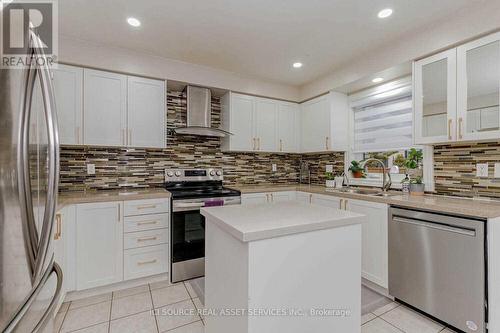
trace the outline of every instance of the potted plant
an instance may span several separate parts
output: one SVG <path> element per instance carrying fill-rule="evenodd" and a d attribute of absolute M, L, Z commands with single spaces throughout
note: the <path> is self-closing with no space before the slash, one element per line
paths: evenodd
<path fill-rule="evenodd" d="M 425 186 L 423 182 L 422 176 L 417 176 L 412 179 L 410 179 L 410 194 L 413 195 L 420 195 L 418 196 L 424 195 L 424 190 Z"/>
<path fill-rule="evenodd" d="M 421 165 L 423 157 L 423 154 L 421 150 L 418 150 L 414 148 L 411 148 L 408 153 L 408 157 L 406 158 L 405 165 L 407 172 L 410 176 L 414 175 L 415 176 L 419 176 L 421 171 Z"/>
<path fill-rule="evenodd" d="M 360 164 L 358 161 L 353 160 L 352 162 L 351 160 L 351 164 L 348 169 L 352 174 L 354 178 L 364 178 L 365 176 L 364 169 Z"/>
<path fill-rule="evenodd" d="M 327 172 L 325 173 L 326 179 L 326 187 L 330 187 L 331 188 L 335 187 L 335 176 L 333 172 Z"/>

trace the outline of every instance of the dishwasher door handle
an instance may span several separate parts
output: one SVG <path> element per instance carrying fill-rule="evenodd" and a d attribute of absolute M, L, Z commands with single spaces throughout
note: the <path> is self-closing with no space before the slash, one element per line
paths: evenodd
<path fill-rule="evenodd" d="M 442 231 L 445 231 L 459 234 L 474 237 L 476 236 L 476 232 L 473 230 L 457 227 L 430 222 L 425 221 L 417 220 L 394 216 L 392 221 L 409 224 L 426 227 Z"/>

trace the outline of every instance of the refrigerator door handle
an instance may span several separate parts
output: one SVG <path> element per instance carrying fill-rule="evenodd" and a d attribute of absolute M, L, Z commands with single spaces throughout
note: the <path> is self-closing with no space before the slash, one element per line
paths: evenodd
<path fill-rule="evenodd" d="M 18 184 L 20 201 L 23 225 L 23 234 L 29 260 L 29 265 L 32 281 L 35 281 L 35 272 L 36 260 L 38 253 L 38 234 L 35 223 L 33 207 L 31 181 L 29 148 L 30 128 L 31 108 L 33 93 L 36 77 L 36 71 L 34 65 L 31 65 L 26 72 L 25 81 L 25 86 L 23 104 L 21 109 L 20 122 L 21 125 L 20 130 L 17 160 L 18 170 Z"/>
<path fill-rule="evenodd" d="M 53 315 L 59 299 L 61 295 L 63 278 L 63 274 L 61 269 L 57 263 L 53 262 L 52 267 L 45 272 L 36 288 L 32 290 L 32 291 L 15 318 L 10 322 L 3 332 L 4 333 L 10 333 L 15 332 L 17 327 L 31 307 L 45 285 L 52 273 L 55 273 L 57 277 L 57 283 L 54 295 L 47 309 L 35 327 L 32 333 L 42 332 L 47 322 Z"/>
<path fill-rule="evenodd" d="M 35 268 L 35 281 L 41 276 L 43 271 L 51 241 L 56 210 L 58 189 L 59 171 L 59 142 L 57 126 L 57 118 L 55 104 L 55 99 L 53 93 L 54 90 L 50 73 L 47 65 L 42 65 L 37 68 L 37 72 L 40 76 L 40 80 L 42 92 L 45 115 L 47 125 L 48 143 L 48 181 L 43 221 Z M 45 58 L 42 47 L 42 43 L 39 38 L 34 32 L 30 31 L 31 38 L 36 56 Z M 48 64 L 46 59 L 45 64 Z"/>

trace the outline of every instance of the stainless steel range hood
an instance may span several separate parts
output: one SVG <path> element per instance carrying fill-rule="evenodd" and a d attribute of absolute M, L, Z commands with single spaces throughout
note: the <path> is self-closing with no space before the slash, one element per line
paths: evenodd
<path fill-rule="evenodd" d="M 187 126 L 178 128 L 175 129 L 175 133 L 180 134 L 216 137 L 224 137 L 233 134 L 217 128 L 211 128 L 211 93 L 210 89 L 192 86 L 186 86 L 187 96 Z"/>

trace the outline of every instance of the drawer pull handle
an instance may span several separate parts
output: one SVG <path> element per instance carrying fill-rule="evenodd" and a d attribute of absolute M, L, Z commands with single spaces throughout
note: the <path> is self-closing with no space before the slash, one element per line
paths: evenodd
<path fill-rule="evenodd" d="M 59 213 L 57 213 L 55 219 L 56 217 L 56 231 L 54 235 L 54 240 L 58 240 L 61 238 L 62 232 L 62 215 Z"/>
<path fill-rule="evenodd" d="M 142 265 L 153 264 L 157 262 L 157 259 L 155 259 L 153 260 L 141 262 L 138 262 L 137 265 Z"/>
<path fill-rule="evenodd" d="M 156 236 L 152 237 L 149 237 L 139 238 L 138 237 L 137 242 L 141 242 L 150 241 L 156 240 L 159 238 Z"/>
<path fill-rule="evenodd" d="M 153 209 L 157 207 L 156 205 L 152 204 L 148 205 L 145 205 L 139 206 L 136 208 L 140 210 L 145 209 Z"/>
<path fill-rule="evenodd" d="M 158 223 L 158 221 L 145 221 L 141 222 L 138 222 L 137 224 L 138 226 L 147 225 L 154 225 Z"/>

